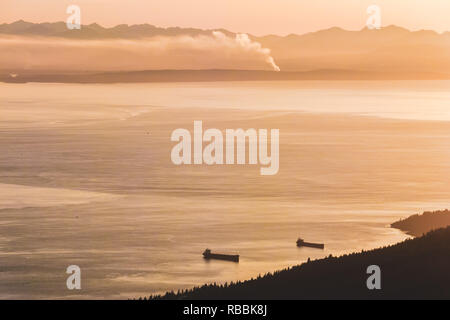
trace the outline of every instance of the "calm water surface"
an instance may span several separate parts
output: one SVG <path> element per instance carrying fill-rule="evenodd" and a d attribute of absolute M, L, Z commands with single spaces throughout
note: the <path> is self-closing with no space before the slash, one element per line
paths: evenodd
<path fill-rule="evenodd" d="M 450 168 L 450 81 L 367 82 L 297 82 L 81 85 L 49 84 L 0 84 L 0 298 L 129 298 L 207 283 L 241 280 L 331 254 L 336 255 L 393 244 L 408 237 L 388 225 L 395 220 L 428 209 L 448 208 Z M 275 176 L 260 176 L 260 166 L 174 166 L 170 160 L 171 132 L 179 127 L 193 131 L 193 120 L 202 120 L 204 128 L 280 128 L 280 172 Z M 200 255 L 206 247 L 219 251 L 241 254 L 241 263 L 204 261 Z M 72 263 L 82 268 L 82 291 L 67 291 L 65 269 Z M 324 251 L 295 247 L 298 236 L 327 245 Z"/>

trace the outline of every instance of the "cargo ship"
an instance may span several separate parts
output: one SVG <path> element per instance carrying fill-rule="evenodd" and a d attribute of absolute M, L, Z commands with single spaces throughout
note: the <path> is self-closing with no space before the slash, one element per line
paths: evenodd
<path fill-rule="evenodd" d="M 211 259 L 223 260 L 235 262 L 239 262 L 239 255 L 235 255 L 221 254 L 212 253 L 210 249 L 206 249 L 203 253 L 203 257 L 208 260 Z"/>
<path fill-rule="evenodd" d="M 297 246 L 300 247 L 308 247 L 320 249 L 324 249 L 324 244 L 314 243 L 305 242 L 303 239 L 299 238 L 297 241 Z"/>

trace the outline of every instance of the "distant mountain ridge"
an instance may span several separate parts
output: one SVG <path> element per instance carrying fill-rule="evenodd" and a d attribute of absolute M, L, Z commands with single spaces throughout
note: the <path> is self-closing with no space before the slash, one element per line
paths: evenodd
<path fill-rule="evenodd" d="M 236 35 L 238 33 L 222 29 L 206 29 L 174 27 L 163 28 L 150 24 L 137 24 L 133 25 L 121 24 L 111 27 L 104 27 L 96 23 L 86 25 L 82 25 L 80 30 L 69 30 L 64 22 L 54 22 L 34 23 L 21 20 L 13 22 L 0 24 L 0 34 L 21 35 L 33 35 L 59 37 L 91 39 L 108 38 L 133 38 L 157 36 L 165 36 L 188 35 L 194 36 L 201 35 L 210 35 L 212 31 L 219 31 L 230 36 Z M 385 37 L 389 32 L 391 35 L 389 40 L 396 40 L 408 35 L 424 37 L 436 40 L 446 36 L 450 42 L 450 31 L 445 32 L 440 34 L 434 31 L 430 30 L 410 31 L 401 27 L 392 25 L 376 30 L 371 30 L 364 28 L 359 31 L 351 31 L 336 27 L 303 34 L 290 34 L 286 36 L 272 35 L 268 35 L 259 37 L 250 35 L 253 39 L 257 39 L 266 42 L 272 42 L 283 39 L 289 41 L 301 39 L 306 42 L 318 36 L 337 36 L 333 41 L 338 41 L 342 40 L 339 36 L 345 34 L 359 34 L 366 39 L 366 34 L 378 32 L 378 37 Z"/>
<path fill-rule="evenodd" d="M 130 25 L 122 24 L 109 28 L 104 27 L 96 23 L 86 25 L 82 25 L 80 29 L 69 30 L 65 22 L 41 23 L 33 23 L 22 20 L 17 21 L 9 24 L 0 24 L 0 34 L 28 36 L 38 36 L 59 37 L 77 39 L 111 39 L 115 38 L 126 39 L 130 39 L 143 38 L 157 36 L 169 36 L 188 35 L 192 36 L 205 35 L 211 35 L 212 30 L 205 30 L 193 28 L 187 28 L 173 27 L 165 28 L 159 27 L 149 24 L 144 24 Z M 222 29 L 220 31 L 227 35 L 234 35 L 236 34 Z"/>

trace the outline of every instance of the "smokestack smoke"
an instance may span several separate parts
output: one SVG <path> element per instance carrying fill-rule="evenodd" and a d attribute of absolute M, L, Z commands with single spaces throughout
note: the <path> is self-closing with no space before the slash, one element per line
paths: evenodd
<path fill-rule="evenodd" d="M 71 71 L 126 71 L 168 69 L 225 69 L 258 70 L 270 68 L 276 71 L 280 70 L 270 53 L 270 49 L 262 47 L 260 43 L 253 41 L 245 34 L 238 34 L 234 37 L 230 37 L 219 31 L 215 31 L 210 35 L 190 36 L 186 35 L 153 37 L 142 39 L 114 39 L 92 40 L 69 39 L 29 36 L 0 36 L 0 69 L 5 68 L 14 72 L 22 70 Z"/>
<path fill-rule="evenodd" d="M 270 55 L 271 51 L 267 48 L 263 48 L 260 42 L 252 41 L 247 34 L 237 34 L 234 40 L 236 44 L 242 48 L 246 51 L 251 51 L 259 53 L 263 56 L 265 61 L 272 67 L 274 71 L 280 71 L 280 68 L 276 64 L 273 57 Z M 221 32 L 217 31 L 213 31 L 213 35 L 220 41 L 228 42 L 227 45 L 232 45 L 233 40 Z"/>

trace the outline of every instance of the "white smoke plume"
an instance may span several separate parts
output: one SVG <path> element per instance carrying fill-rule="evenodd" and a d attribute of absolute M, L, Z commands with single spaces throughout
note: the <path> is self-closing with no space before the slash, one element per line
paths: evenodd
<path fill-rule="evenodd" d="M 253 41 L 249 38 L 247 34 L 237 34 L 234 40 L 235 43 L 242 48 L 247 51 L 260 53 L 261 55 L 265 57 L 265 61 L 272 67 L 274 71 L 280 71 L 280 67 L 276 65 L 274 60 L 272 56 L 270 55 L 271 51 L 267 48 L 263 48 L 259 42 Z M 214 31 L 213 34 L 217 39 L 226 42 L 231 42 L 227 45 L 233 45 L 232 39 L 228 37 L 224 34 L 218 31 Z"/>
<path fill-rule="evenodd" d="M 253 70 L 280 70 L 270 53 L 270 49 L 263 48 L 260 43 L 253 41 L 245 34 L 238 34 L 235 38 L 227 36 L 221 32 L 215 31 L 209 36 L 170 36 L 131 40 L 117 39 L 95 40 L 85 40 L 42 37 L 0 37 L 0 70 L 93 71 L 126 71 L 160 69 L 230 69 Z"/>

